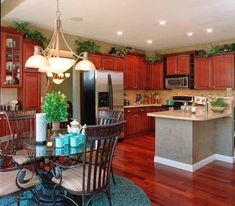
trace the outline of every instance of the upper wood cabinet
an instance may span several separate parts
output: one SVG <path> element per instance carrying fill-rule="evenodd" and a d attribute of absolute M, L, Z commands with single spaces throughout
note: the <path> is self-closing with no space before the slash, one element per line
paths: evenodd
<path fill-rule="evenodd" d="M 123 58 L 114 58 L 113 70 L 115 71 L 119 71 L 123 72 L 125 67 L 125 59 Z"/>
<path fill-rule="evenodd" d="M 164 89 L 163 82 L 163 62 L 157 62 L 153 64 L 151 64 L 151 89 L 160 89 L 158 90 Z"/>
<path fill-rule="evenodd" d="M 177 56 L 171 56 L 167 57 L 167 75 L 173 75 L 177 74 Z"/>
<path fill-rule="evenodd" d="M 1 27 L 1 75 L 0 73 L 1 81 L 1 87 L 10 88 L 14 88 L 21 87 L 22 85 L 22 46 L 23 34 L 19 33 L 12 29 L 4 28 L 6 27 Z"/>
<path fill-rule="evenodd" d="M 102 68 L 101 64 L 102 66 L 102 62 L 101 55 L 95 54 L 90 54 L 89 52 L 88 57 L 89 61 L 90 61 L 95 65 L 96 69 L 101 69 Z"/>
<path fill-rule="evenodd" d="M 229 87 L 234 88 L 234 55 L 232 54 L 226 54 L 222 55 L 218 55 L 206 58 L 207 57 L 199 57 L 195 58 L 195 65 L 194 72 L 195 84 L 194 88 L 197 89 L 224 89 Z"/>
<path fill-rule="evenodd" d="M 194 61 L 194 88 L 197 89 L 204 89 L 213 88 L 213 81 L 212 58 L 200 57 L 196 57 Z"/>
<path fill-rule="evenodd" d="M 124 76 L 124 88 L 127 89 L 137 89 L 137 79 L 138 77 L 137 75 L 138 69 L 142 66 L 138 64 L 141 62 L 137 59 L 140 58 L 134 55 L 126 55 L 125 61 L 126 61 L 125 65 Z"/>
<path fill-rule="evenodd" d="M 167 59 L 167 75 L 172 75 L 185 74 L 189 74 L 190 70 L 190 55 L 188 54 L 181 54 L 183 55 L 178 55 L 168 56 Z"/>
<path fill-rule="evenodd" d="M 41 109 L 41 73 L 39 72 L 29 72 L 24 71 L 23 76 L 23 87 L 18 89 L 18 96 L 19 102 L 21 106 L 21 109 L 27 110 L 28 109 L 33 109 L 40 113 Z"/>
<path fill-rule="evenodd" d="M 151 89 L 151 73 L 150 64 L 146 62 L 142 59 L 140 63 L 141 64 L 140 69 L 140 71 L 138 75 L 138 89 Z"/>
<path fill-rule="evenodd" d="M 102 69 L 107 70 L 113 70 L 114 66 L 114 61 L 113 57 L 106 56 L 102 56 L 102 60 L 101 63 L 102 61 L 101 65 Z"/>
<path fill-rule="evenodd" d="M 214 83 L 213 87 L 216 89 L 222 89 L 230 87 L 234 88 L 234 56 L 233 54 L 229 54 L 227 55 L 223 55 L 213 56 L 213 75 Z"/>

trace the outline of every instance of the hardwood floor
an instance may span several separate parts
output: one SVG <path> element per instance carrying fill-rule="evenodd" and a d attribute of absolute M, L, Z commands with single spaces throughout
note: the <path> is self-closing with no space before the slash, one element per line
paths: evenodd
<path fill-rule="evenodd" d="M 235 164 L 230 164 L 218 161 L 215 161 L 193 173 L 188 172 L 159 164 L 153 163 L 154 153 L 154 132 L 148 135 L 137 137 L 127 138 L 121 142 L 118 142 L 113 163 L 114 173 L 127 178 L 143 189 L 146 193 L 154 206 L 223 206 L 228 206 L 235 205 Z"/>

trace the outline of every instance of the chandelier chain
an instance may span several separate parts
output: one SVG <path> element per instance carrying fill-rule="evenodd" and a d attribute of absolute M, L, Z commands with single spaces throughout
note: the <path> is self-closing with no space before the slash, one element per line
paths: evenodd
<path fill-rule="evenodd" d="M 57 0 L 57 12 L 56 10 L 57 17 L 60 17 L 59 4 L 59 0 Z"/>

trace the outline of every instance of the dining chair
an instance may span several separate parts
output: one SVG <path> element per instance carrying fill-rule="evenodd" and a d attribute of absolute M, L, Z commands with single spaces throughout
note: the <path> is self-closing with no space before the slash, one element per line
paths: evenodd
<path fill-rule="evenodd" d="M 12 132 L 7 114 L 5 112 L 1 112 L 0 116 L 1 120 L 4 120 L 4 127 L 6 130 L 6 135 L 0 137 L 0 199 L 8 197 L 13 197 L 13 201 L 7 205 L 13 204 L 13 202 L 17 202 L 19 206 L 19 201 L 21 200 L 20 195 L 26 191 L 31 191 L 34 196 L 37 203 L 39 199 L 38 193 L 35 187 L 39 182 L 38 178 L 35 175 L 34 168 L 31 168 L 31 171 L 29 165 L 27 165 L 27 168 L 23 167 L 16 167 L 11 164 L 11 158 L 14 153 L 14 147 L 11 146 L 16 144 L 14 143 L 9 145 L 10 141 L 15 142 L 15 136 Z M 27 197 L 22 199 L 28 199 Z"/>
<path fill-rule="evenodd" d="M 115 123 L 122 120 L 123 118 L 123 111 L 107 110 L 100 110 L 98 111 L 97 124 L 99 125 L 103 125 Z M 111 172 L 113 183 L 116 184 L 115 178 L 114 176 L 112 164 L 111 166 Z"/>
<path fill-rule="evenodd" d="M 124 121 L 122 121 L 117 123 L 104 125 L 99 125 L 87 126 L 85 133 L 84 154 L 83 162 L 80 164 L 68 167 L 63 166 L 53 162 L 52 172 L 54 176 L 52 180 L 55 184 L 53 195 L 53 201 L 58 194 L 56 189 L 59 187 L 64 193 L 59 194 L 70 200 L 74 205 L 79 205 L 69 196 L 64 194 L 68 193 L 73 195 L 82 196 L 82 205 L 89 205 L 94 196 L 104 191 L 108 199 L 109 205 L 112 205 L 109 187 L 110 174 L 112 161 L 116 143 L 119 136 L 123 129 Z M 85 158 L 88 156 L 90 158 Z"/>
<path fill-rule="evenodd" d="M 34 138 L 35 136 L 35 125 L 36 119 L 35 121 L 36 115 L 36 111 L 34 110 L 22 110 L 18 111 L 10 111 L 6 112 L 7 117 L 9 121 L 12 133 L 15 137 L 16 139 L 16 143 L 17 145 L 17 141 L 23 138 Z M 21 151 L 16 151 L 16 154 L 18 155 L 13 156 L 12 161 L 19 165 L 21 165 L 26 164 L 31 162 L 32 160 L 31 158 L 27 157 L 27 155 L 24 150 L 19 150 Z"/>

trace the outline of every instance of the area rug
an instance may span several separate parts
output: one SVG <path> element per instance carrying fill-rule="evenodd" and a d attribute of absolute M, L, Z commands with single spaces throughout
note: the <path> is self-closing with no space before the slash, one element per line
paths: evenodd
<path fill-rule="evenodd" d="M 112 204 L 114 206 L 150 206 L 151 204 L 149 199 L 142 189 L 134 184 L 130 181 L 124 178 L 119 176 L 115 176 L 116 184 L 113 184 L 112 180 L 110 181 L 111 185 L 110 190 L 111 188 L 111 192 Z M 109 206 L 108 201 L 106 195 L 102 193 L 102 194 L 98 195 L 94 198 L 92 202 L 92 206 Z M 12 198 L 3 198 L 5 199 L 0 199 L 0 205 L 3 206 L 8 205 L 12 202 Z M 26 201 L 21 201 L 20 205 L 23 206 L 33 205 L 33 203 Z M 25 196 L 29 196 L 31 194 L 27 192 L 23 195 Z M 11 204 L 9 205 L 15 206 L 18 204 Z"/>

